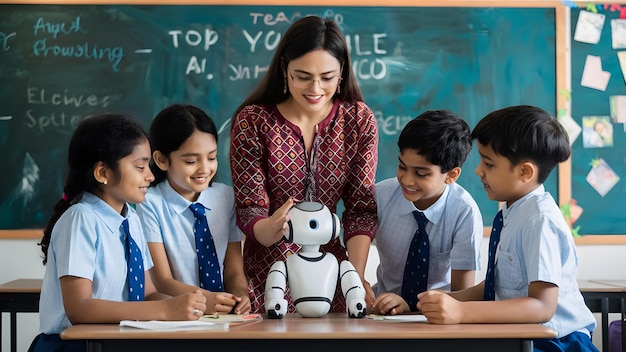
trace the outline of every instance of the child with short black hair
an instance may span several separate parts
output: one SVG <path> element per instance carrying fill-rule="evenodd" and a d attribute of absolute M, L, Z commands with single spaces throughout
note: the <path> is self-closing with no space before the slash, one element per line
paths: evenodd
<path fill-rule="evenodd" d="M 480 247 L 483 235 L 483 223 L 479 208 L 472 196 L 456 182 L 461 173 L 461 169 L 472 147 L 469 125 L 459 116 L 448 110 L 425 111 L 406 125 L 399 136 L 398 145 L 400 151 L 397 177 L 384 180 L 375 185 L 379 224 L 375 239 L 380 261 L 377 271 L 377 282 L 373 288 L 377 297 L 371 310 L 385 314 L 397 314 L 408 311 L 417 311 L 417 294 L 427 289 L 458 290 L 472 286 L 475 282 L 475 271 L 480 267 Z M 417 230 L 423 230 L 426 234 L 421 243 L 426 240 L 429 248 L 416 251 L 410 248 Z M 429 253 L 421 259 L 421 264 L 415 264 L 408 258 L 419 251 Z M 420 266 L 425 268 L 423 276 L 412 278 L 409 272 L 416 272 Z M 426 217 L 420 229 L 415 214 Z"/>
<path fill-rule="evenodd" d="M 469 323 L 540 323 L 557 331 L 557 339 L 534 339 L 534 351 L 598 351 L 589 338 L 596 326 L 595 319 L 585 303 L 576 281 L 577 255 L 570 229 L 553 197 L 545 190 L 543 183 L 556 165 L 568 159 L 571 152 L 567 133 L 557 120 L 540 108 L 523 105 L 496 110 L 483 118 L 472 131 L 472 138 L 478 141 L 477 147 L 482 161 L 475 169 L 490 199 L 503 202 L 502 209 L 495 218 L 491 239 L 486 280 L 471 288 L 448 294 L 438 291 L 428 291 L 419 295 L 418 307 L 431 323 L 444 324 Z"/>

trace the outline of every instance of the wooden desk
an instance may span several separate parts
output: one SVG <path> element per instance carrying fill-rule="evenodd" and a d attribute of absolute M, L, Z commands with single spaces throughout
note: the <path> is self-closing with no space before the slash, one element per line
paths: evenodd
<path fill-rule="evenodd" d="M 397 350 L 442 351 L 481 351 L 532 351 L 532 338 L 556 338 L 556 331 L 536 324 L 485 324 L 433 325 L 425 323 L 391 322 L 348 318 L 346 314 L 331 313 L 321 318 L 303 318 L 296 314 L 288 314 L 284 319 L 276 320 L 266 318 L 262 321 L 246 325 L 232 326 L 227 331 L 197 331 L 175 332 L 152 331 L 124 328 L 114 324 L 86 324 L 73 326 L 61 333 L 63 339 L 88 339 L 88 351 L 96 351 L 135 352 L 139 350 L 158 351 L 188 350 L 241 351 L 275 351 L 287 346 L 295 351 L 335 351 L 350 352 Z"/>
<path fill-rule="evenodd" d="M 17 313 L 37 313 L 39 310 L 39 299 L 43 280 L 39 279 L 20 279 L 5 283 L 0 285 L 0 312 L 10 312 L 10 324 L 11 352 L 17 351 Z M 2 320 L 0 316 L 0 331 L 2 331 Z M 2 345 L 2 337 L 0 333 L 0 349 Z"/>
<path fill-rule="evenodd" d="M 609 342 L 608 333 L 609 326 L 608 313 L 621 313 L 622 322 L 626 316 L 626 280 L 586 280 L 584 281 L 578 281 L 579 287 L 587 305 L 592 312 L 601 312 L 602 338 L 602 351 L 608 351 Z M 622 323 L 622 351 L 626 351 L 626 324 Z"/>

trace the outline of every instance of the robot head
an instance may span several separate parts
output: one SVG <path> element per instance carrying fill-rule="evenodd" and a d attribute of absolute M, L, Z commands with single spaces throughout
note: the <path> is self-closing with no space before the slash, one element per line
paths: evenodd
<path fill-rule="evenodd" d="M 285 238 L 286 242 L 291 242 L 302 245 L 322 245 L 327 243 L 339 236 L 341 226 L 337 215 L 333 213 L 323 204 L 316 202 L 303 202 L 295 205 L 288 212 L 290 219 L 288 223 L 289 231 Z"/>

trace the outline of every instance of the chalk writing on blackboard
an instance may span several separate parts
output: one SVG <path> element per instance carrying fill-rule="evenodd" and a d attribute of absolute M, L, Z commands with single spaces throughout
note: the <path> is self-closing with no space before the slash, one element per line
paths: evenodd
<path fill-rule="evenodd" d="M 36 39 L 33 44 L 33 54 L 36 56 L 49 57 L 49 56 L 83 58 L 86 60 L 101 60 L 108 61 L 115 72 L 119 71 L 118 67 L 124 55 L 123 48 L 119 46 L 111 47 L 100 47 L 89 42 L 87 37 L 88 33 L 85 29 L 81 27 L 80 16 L 78 16 L 70 23 L 63 22 L 59 23 L 54 23 L 48 22 L 44 17 L 38 18 L 33 27 L 33 37 L 42 39 Z M 49 37 L 56 39 L 62 36 L 69 36 L 74 33 L 84 35 L 83 40 L 66 44 L 53 44 L 48 41 Z"/>
<path fill-rule="evenodd" d="M 214 118 L 219 129 L 218 180 L 230 184 L 228 147 L 231 115 L 264 74 L 282 34 L 298 18 L 310 14 L 334 18 L 339 23 L 348 41 L 354 70 L 367 103 L 375 114 L 380 130 L 378 180 L 395 176 L 397 165 L 397 136 L 407 122 L 427 109 L 450 109 L 468 120 L 471 126 L 488 112 L 507 105 L 524 104 L 537 105 L 556 115 L 555 42 L 555 8 L 504 8 L 368 7 L 156 5 L 0 5 L 0 156 L 11 168 L 0 175 L 0 229 L 41 228 L 46 222 L 52 206 L 62 192 L 67 142 L 77 123 L 88 116 L 105 111 L 124 112 L 138 117 L 146 127 L 156 113 L 169 104 L 179 102 L 198 105 Z M 475 196 L 488 223 L 497 210 L 497 204 L 486 198 L 479 180 L 472 172 L 479 158 L 471 154 L 459 182 Z M 556 195 L 556 178 L 551 176 L 546 187 Z"/>

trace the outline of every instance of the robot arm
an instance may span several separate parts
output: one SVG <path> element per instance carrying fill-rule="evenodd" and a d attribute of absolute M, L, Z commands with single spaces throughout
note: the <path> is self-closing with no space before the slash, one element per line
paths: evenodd
<path fill-rule="evenodd" d="M 285 263 L 281 261 L 276 261 L 271 267 L 267 277 L 265 291 L 265 310 L 269 318 L 279 319 L 284 317 L 288 309 L 288 301 L 284 298 L 286 291 L 287 275 Z"/>
<path fill-rule="evenodd" d="M 340 281 L 343 294 L 346 299 L 346 304 L 349 316 L 353 318 L 363 318 L 366 314 L 366 306 L 365 299 L 366 293 L 361 280 L 358 274 L 351 263 L 345 259 L 340 265 Z"/>

